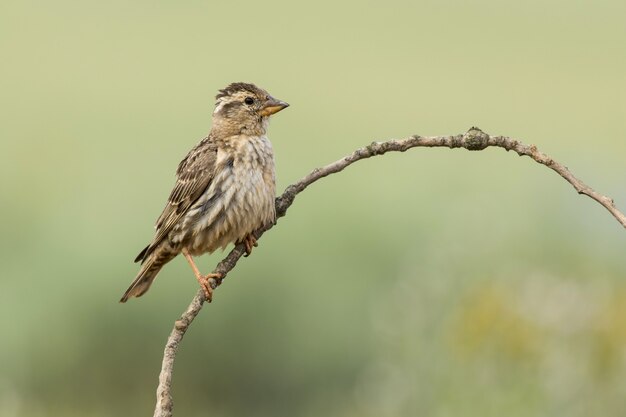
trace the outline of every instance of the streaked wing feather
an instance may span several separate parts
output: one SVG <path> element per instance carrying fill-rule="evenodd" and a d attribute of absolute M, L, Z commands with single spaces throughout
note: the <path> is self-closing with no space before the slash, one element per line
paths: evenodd
<path fill-rule="evenodd" d="M 217 146 L 208 136 L 189 152 L 189 153 L 180 163 L 177 170 L 177 181 L 168 199 L 166 206 L 156 222 L 156 236 L 143 257 L 144 260 L 158 246 L 206 189 L 209 185 L 214 176 L 215 166 L 217 155 Z"/>

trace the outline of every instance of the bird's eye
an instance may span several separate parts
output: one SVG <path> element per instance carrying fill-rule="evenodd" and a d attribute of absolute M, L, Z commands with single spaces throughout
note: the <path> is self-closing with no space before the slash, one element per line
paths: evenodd
<path fill-rule="evenodd" d="M 254 99 L 250 97 L 246 97 L 244 101 L 246 105 L 252 105 L 254 103 Z"/>

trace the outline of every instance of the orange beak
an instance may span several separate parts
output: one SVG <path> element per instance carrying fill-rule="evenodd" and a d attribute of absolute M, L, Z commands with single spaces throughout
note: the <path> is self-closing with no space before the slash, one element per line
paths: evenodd
<path fill-rule="evenodd" d="M 260 115 L 266 117 L 264 116 L 269 116 L 278 112 L 289 106 L 289 104 L 280 100 L 275 99 L 270 97 L 263 106 L 260 111 Z"/>

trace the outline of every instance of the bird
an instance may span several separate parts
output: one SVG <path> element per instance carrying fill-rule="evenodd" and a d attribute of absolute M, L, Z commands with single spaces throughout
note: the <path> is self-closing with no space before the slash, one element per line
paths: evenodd
<path fill-rule="evenodd" d="M 135 262 L 141 262 L 140 271 L 120 300 L 124 304 L 130 297 L 139 297 L 146 293 L 162 267 L 181 253 L 187 260 L 208 302 L 211 302 L 213 290 L 209 283 L 209 279 L 222 279 L 221 273 L 202 275 L 195 263 L 193 257 L 223 249 L 231 243 L 244 243 L 247 257 L 257 244 L 253 231 L 275 222 L 275 166 L 273 149 L 267 135 L 270 116 L 288 107 L 288 103 L 274 98 L 265 90 L 251 83 L 235 82 L 217 92 L 210 133 L 190 150 L 179 164 L 175 174 L 177 178 L 163 211 L 156 221 L 154 238 L 136 257 Z"/>

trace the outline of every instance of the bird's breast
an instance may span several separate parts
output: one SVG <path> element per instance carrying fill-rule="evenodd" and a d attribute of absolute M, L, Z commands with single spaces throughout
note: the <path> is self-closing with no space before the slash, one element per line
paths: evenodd
<path fill-rule="evenodd" d="M 267 137 L 248 137 L 228 143 L 218 149 L 215 175 L 207 189 L 191 209 L 185 219 L 191 227 L 184 229 L 192 231 L 185 239 L 189 251 L 195 255 L 223 248 L 230 243 L 240 240 L 260 227 L 274 221 L 275 217 L 275 176 L 273 150 Z"/>

